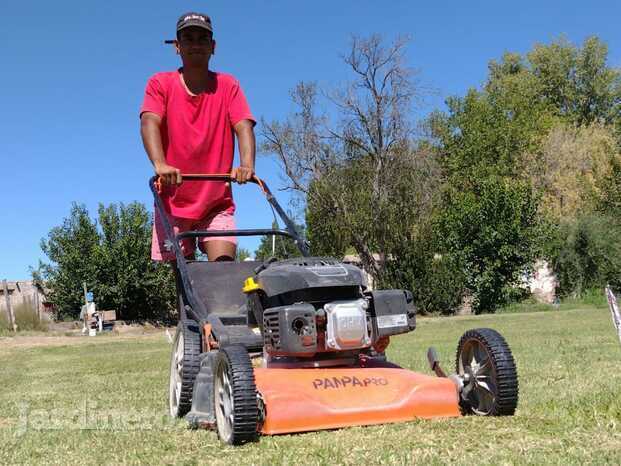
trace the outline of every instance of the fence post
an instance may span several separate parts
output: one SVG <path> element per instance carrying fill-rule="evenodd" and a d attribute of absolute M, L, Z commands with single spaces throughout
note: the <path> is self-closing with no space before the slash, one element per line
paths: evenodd
<path fill-rule="evenodd" d="M 34 297 L 34 304 L 37 316 L 39 321 L 41 321 L 41 313 L 39 299 L 38 290 L 35 286 Z"/>
<path fill-rule="evenodd" d="M 11 329 L 15 332 L 17 331 L 17 327 L 16 325 L 10 298 L 9 295 L 8 285 L 6 279 L 4 279 L 3 282 L 3 288 L 6 300 L 7 310 L 7 311 L 9 318 L 9 322 Z"/>

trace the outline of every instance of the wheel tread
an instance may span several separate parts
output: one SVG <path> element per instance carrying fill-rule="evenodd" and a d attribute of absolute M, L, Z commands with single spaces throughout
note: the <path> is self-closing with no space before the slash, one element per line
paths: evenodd
<path fill-rule="evenodd" d="M 183 363 L 181 389 L 178 406 L 177 416 L 182 417 L 190 411 L 192 404 L 192 397 L 194 382 L 199 371 L 200 367 L 200 355 L 202 348 L 200 331 L 196 322 L 189 319 L 181 319 L 178 325 L 177 333 L 183 332 L 184 346 Z M 178 337 L 176 334 L 174 345 Z M 173 358 L 175 349 L 173 347 Z"/>
<path fill-rule="evenodd" d="M 226 346 L 221 349 L 222 358 L 228 360 L 231 370 L 231 380 L 233 392 L 234 420 L 231 437 L 227 442 L 234 445 L 238 445 L 256 440 L 258 436 L 257 425 L 258 427 L 258 410 L 255 379 L 251 361 L 246 349 L 243 345 L 233 344 L 235 345 Z"/>
<path fill-rule="evenodd" d="M 519 385 L 516 365 L 511 351 L 505 339 L 497 331 L 487 328 L 479 328 L 466 331 L 460 340 L 457 348 L 456 359 L 456 372 L 459 372 L 459 360 L 462 348 L 468 340 L 474 339 L 483 344 L 487 351 L 493 365 L 496 376 L 495 384 L 497 388 L 496 404 L 491 414 L 497 416 L 513 415 L 517 407 L 519 396 Z M 460 399 L 460 407 L 463 414 L 471 414 L 471 408 L 468 403 Z"/>

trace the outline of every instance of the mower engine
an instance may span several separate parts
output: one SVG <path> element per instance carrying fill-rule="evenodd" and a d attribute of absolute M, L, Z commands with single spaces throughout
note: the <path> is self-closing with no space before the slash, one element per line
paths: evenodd
<path fill-rule="evenodd" d="M 312 358 L 316 361 L 333 359 L 337 354 L 353 356 L 370 352 L 373 347 L 381 352 L 387 344 L 387 337 L 412 331 L 415 327 L 415 310 L 411 293 L 403 290 L 368 291 L 362 271 L 356 267 L 327 258 L 301 258 L 271 263 L 257 273 L 256 277 L 247 281 L 245 290 L 248 295 L 248 305 L 250 316 L 262 330 L 265 351 L 272 357 Z"/>

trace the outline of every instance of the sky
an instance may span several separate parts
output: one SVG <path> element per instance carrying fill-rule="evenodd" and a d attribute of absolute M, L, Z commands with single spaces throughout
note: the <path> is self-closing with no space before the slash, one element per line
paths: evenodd
<path fill-rule="evenodd" d="M 520 2 L 476 1 L 448 1 L 440 2 L 340 0 L 279 1 L 85 1 L 63 0 L 55 1 L 3 1 L 0 7 L 0 49 L 2 56 L 0 79 L 0 159 L 3 172 L 0 183 L 0 279 L 29 280 L 29 267 L 36 267 L 40 260 L 47 261 L 39 242 L 68 216 L 73 202 L 84 204 L 95 218 L 98 204 L 141 202 L 152 208 L 152 199 L 146 180 L 154 173 L 141 145 L 138 116 L 147 78 L 158 71 L 175 70 L 180 63 L 171 46 L 164 45 L 162 40 L 174 38 L 176 20 L 185 11 L 198 11 L 211 15 L 217 47 L 210 68 L 233 74 L 240 81 L 255 116 L 270 121 L 284 119 L 293 109 L 288 92 L 300 81 L 315 81 L 324 88 L 340 85 L 351 78 L 340 57 L 347 49 L 351 35 L 381 34 L 387 41 L 402 33 L 412 37 L 406 55 L 408 65 L 418 70 L 419 84 L 434 91 L 413 112 L 419 119 L 433 109 L 443 109 L 446 97 L 462 94 L 485 81 L 489 59 L 498 59 L 506 51 L 525 53 L 537 43 L 547 43 L 562 35 L 578 46 L 589 35 L 596 35 L 609 45 L 609 65 L 621 67 L 621 36 L 618 32 L 621 1 L 524 0 Z M 270 227 L 273 215 L 255 185 L 234 188 L 238 228 Z M 257 155 L 257 172 L 286 205 L 287 195 L 278 191 L 283 185 L 278 165 L 268 153 Z M 243 238 L 239 245 L 254 252 L 260 239 Z"/>

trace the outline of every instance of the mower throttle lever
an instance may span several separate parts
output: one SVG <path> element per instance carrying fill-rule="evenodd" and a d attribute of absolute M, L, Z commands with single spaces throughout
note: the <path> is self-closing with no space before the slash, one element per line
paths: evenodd
<path fill-rule="evenodd" d="M 272 263 L 278 260 L 278 258 L 273 256 L 271 257 L 270 257 L 266 260 L 260 265 L 254 269 L 255 274 L 257 274 L 264 270 Z"/>
<path fill-rule="evenodd" d="M 439 377 L 446 378 L 447 376 L 443 370 L 440 365 L 439 358 L 437 352 L 434 347 L 429 347 L 427 354 L 427 357 L 432 371 Z"/>

